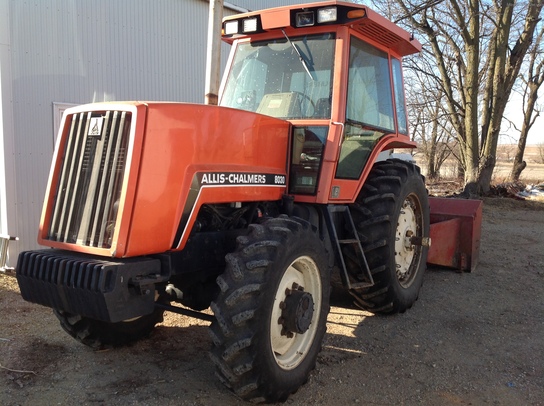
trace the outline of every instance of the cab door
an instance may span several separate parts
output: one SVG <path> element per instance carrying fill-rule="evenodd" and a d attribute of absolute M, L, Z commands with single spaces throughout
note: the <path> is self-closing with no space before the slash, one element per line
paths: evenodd
<path fill-rule="evenodd" d="M 349 64 L 347 78 L 345 116 L 338 160 L 330 195 L 331 200 L 354 201 L 372 166 L 381 151 L 393 145 L 399 145 L 408 140 L 407 146 L 411 146 L 407 134 L 406 112 L 402 82 L 402 73 L 400 60 L 381 48 L 373 45 L 367 40 L 352 34 L 350 38 L 349 55 Z"/>

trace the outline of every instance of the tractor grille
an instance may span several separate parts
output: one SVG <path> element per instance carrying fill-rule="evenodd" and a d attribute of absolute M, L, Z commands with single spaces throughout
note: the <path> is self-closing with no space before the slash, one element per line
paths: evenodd
<path fill-rule="evenodd" d="M 111 248 L 112 240 L 124 176 L 131 121 L 131 114 L 123 111 L 108 111 L 106 112 L 84 112 L 71 115 L 66 121 L 70 126 L 63 150 L 62 163 L 57 179 L 53 180 L 57 184 L 52 186 L 56 193 L 47 240 L 62 242 L 101 248 Z"/>

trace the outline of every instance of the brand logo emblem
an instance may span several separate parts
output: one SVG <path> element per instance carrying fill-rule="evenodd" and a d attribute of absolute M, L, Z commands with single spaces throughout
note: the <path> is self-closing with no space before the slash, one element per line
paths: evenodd
<path fill-rule="evenodd" d="M 99 137 L 101 136 L 102 129 L 103 123 L 103 117 L 91 117 L 90 123 L 89 125 L 88 136 Z"/>

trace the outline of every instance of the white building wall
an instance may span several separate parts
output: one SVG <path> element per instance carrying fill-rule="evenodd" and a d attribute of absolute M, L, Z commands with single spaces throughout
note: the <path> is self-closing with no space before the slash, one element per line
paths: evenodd
<path fill-rule="evenodd" d="M 54 134 L 54 103 L 83 103 L 116 100 L 150 100 L 202 102 L 204 98 L 208 2 L 201 0 L 42 0 L 38 1 L 0 0 L 0 75 L 2 87 L 1 100 L 4 132 L 2 138 L 4 163 L 0 158 L 0 167 L 4 167 L 5 174 L 0 173 L 0 191 L 5 194 L 0 200 L 0 232 L 7 232 L 20 238 L 19 243 L 13 244 L 11 266 L 16 253 L 23 250 L 37 248 L 36 238 L 53 148 Z M 226 0 L 225 15 L 234 14 L 233 9 L 245 8 L 253 10 L 302 2 L 295 0 Z M 224 44 L 223 52 L 225 56 L 229 48 Z"/>
<path fill-rule="evenodd" d="M 253 11 L 269 8 L 277 7 L 296 4 L 303 3 L 317 2 L 323 0 L 298 0 L 300 1 L 292 0 L 225 0 L 224 2 L 225 4 L 230 3 L 248 10 Z"/>
<path fill-rule="evenodd" d="M 15 161 L 16 157 L 15 150 L 14 121 L 12 88 L 11 47 L 9 12 L 10 8 L 10 0 L 0 0 L 0 234 L 18 235 L 17 223 L 18 213 L 16 201 Z M 9 253 L 11 259 L 10 263 L 13 263 L 18 251 L 18 243 L 11 242 Z"/>

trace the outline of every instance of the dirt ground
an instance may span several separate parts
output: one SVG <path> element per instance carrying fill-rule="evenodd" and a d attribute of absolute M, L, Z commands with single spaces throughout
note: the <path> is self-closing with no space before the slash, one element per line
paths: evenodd
<path fill-rule="evenodd" d="M 544 202 L 527 202 L 496 198 L 485 200 L 480 264 L 473 273 L 464 273 L 442 270 L 428 270 L 418 303 L 404 314 L 383 318 L 352 308 L 332 307 L 328 321 L 328 330 L 316 369 L 302 388 L 288 399 L 287 404 L 321 405 L 356 404 L 381 405 L 544 405 Z M 207 333 L 207 323 L 170 313 L 149 338 L 125 348 L 95 352 L 78 343 L 62 331 L 50 309 L 24 302 L 20 297 L 14 277 L 0 274 L 0 405 L 236 405 L 242 403 L 220 384 L 214 375 L 214 368 L 206 353 L 212 344 Z"/>

